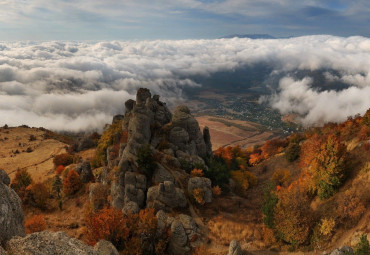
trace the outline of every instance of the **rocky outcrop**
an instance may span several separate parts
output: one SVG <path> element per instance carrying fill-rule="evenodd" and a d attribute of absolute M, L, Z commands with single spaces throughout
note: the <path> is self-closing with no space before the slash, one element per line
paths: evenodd
<path fill-rule="evenodd" d="M 146 181 L 146 179 L 145 175 L 140 174 L 136 174 L 132 172 L 126 172 L 125 175 L 124 187 L 125 187 L 124 201 L 124 205 L 128 204 L 129 202 L 133 202 L 137 204 L 139 208 L 143 208 L 145 204 Z"/>
<path fill-rule="evenodd" d="M 28 235 L 25 237 L 16 237 L 10 240 L 6 245 L 6 249 L 9 254 L 26 255 L 95 255 L 118 254 L 118 252 L 113 246 L 106 243 L 106 241 L 102 243 L 98 243 L 95 249 L 74 238 L 69 237 L 68 235 L 63 232 L 54 232 L 45 231 L 41 232 L 38 232 Z"/>
<path fill-rule="evenodd" d="M 182 189 L 175 187 L 174 183 L 169 181 L 164 181 L 166 182 L 161 183 L 157 186 L 149 187 L 147 194 L 147 208 L 154 208 L 157 210 L 167 210 L 178 207 L 186 207 L 187 203 L 184 192 Z"/>
<path fill-rule="evenodd" d="M 164 168 L 161 164 L 157 164 L 157 167 L 153 174 L 152 181 L 155 184 L 162 183 L 160 182 L 168 181 L 175 182 L 175 180 L 174 178 L 168 170 Z"/>
<path fill-rule="evenodd" d="M 87 183 L 94 180 L 94 176 L 92 172 L 91 166 L 89 161 L 84 161 L 76 166 L 75 171 L 79 174 L 81 182 L 83 183 Z"/>
<path fill-rule="evenodd" d="M 8 187 L 10 180 L 8 176 L 4 170 L 0 170 L 0 245 L 11 239 L 14 236 L 24 236 L 25 232 L 23 224 L 24 218 L 21 201 L 19 197 L 14 190 Z"/>
<path fill-rule="evenodd" d="M 242 251 L 240 245 L 236 240 L 232 240 L 229 246 L 229 250 L 228 255 L 242 255 Z"/>
<path fill-rule="evenodd" d="M 171 225 L 170 239 L 169 244 L 169 249 L 171 253 L 171 254 L 178 255 L 182 255 L 186 254 L 190 252 L 190 248 L 187 246 L 188 240 L 185 230 L 183 226 L 180 221 L 176 220 L 174 220 Z"/>
<path fill-rule="evenodd" d="M 206 203 L 211 203 L 212 201 L 212 191 L 211 180 L 207 178 L 203 177 L 193 177 L 189 179 L 188 184 L 188 193 L 191 194 L 192 194 L 194 189 L 202 188 L 200 189 L 202 189 L 204 193 L 204 197 L 203 198 Z"/>

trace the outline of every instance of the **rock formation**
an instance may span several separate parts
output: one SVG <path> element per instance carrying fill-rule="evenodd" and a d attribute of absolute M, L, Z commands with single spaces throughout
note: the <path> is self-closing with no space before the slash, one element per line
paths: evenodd
<path fill-rule="evenodd" d="M 14 236 L 24 236 L 25 232 L 23 224 L 24 218 L 21 201 L 19 197 L 14 190 L 8 187 L 10 180 L 8 176 L 4 170 L 0 170 L 0 245 L 11 239 Z"/>
<path fill-rule="evenodd" d="M 76 166 L 75 171 L 79 174 L 81 182 L 83 183 L 87 183 L 93 180 L 94 180 L 94 176 L 92 172 L 91 166 L 89 161 L 84 161 Z"/>
<path fill-rule="evenodd" d="M 68 235 L 63 232 L 54 232 L 44 231 L 42 232 L 38 232 L 28 235 L 25 237 L 15 237 L 6 243 L 6 249 L 8 254 L 27 255 L 99 255 L 115 255 L 119 253 L 115 248 L 110 242 L 104 241 L 100 241 L 94 248 L 74 238 L 69 237 Z"/>
<path fill-rule="evenodd" d="M 157 210 L 167 210 L 178 207 L 186 207 L 187 203 L 184 192 L 182 189 L 175 187 L 174 183 L 169 181 L 164 181 L 166 182 L 161 183 L 157 186 L 149 187 L 147 194 L 147 208 L 154 208 Z"/>

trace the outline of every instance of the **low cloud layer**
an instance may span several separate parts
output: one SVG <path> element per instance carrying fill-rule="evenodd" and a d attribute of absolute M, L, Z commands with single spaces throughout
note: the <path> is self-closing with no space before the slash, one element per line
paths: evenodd
<path fill-rule="evenodd" d="M 362 37 L 307 36 L 298 38 L 271 40 L 229 39 L 209 40 L 119 42 L 118 41 L 93 43 L 71 42 L 46 42 L 42 43 L 26 42 L 0 43 L 0 125 L 18 125 L 43 126 L 50 129 L 76 131 L 90 129 L 100 129 L 105 123 L 110 122 L 113 114 L 124 113 L 124 101 L 133 97 L 138 87 L 147 87 L 171 103 L 183 97 L 182 88 L 201 86 L 191 78 L 200 75 L 208 78 L 217 71 L 231 71 L 256 64 L 265 63 L 273 66 L 273 74 L 290 72 L 296 70 L 335 70 L 336 74 L 326 73 L 326 80 L 339 80 L 349 84 L 350 88 L 337 92 L 312 89 L 310 79 L 296 80 L 289 78 L 282 79 L 277 94 L 271 98 L 271 104 L 283 113 L 294 112 L 301 114 L 303 123 L 309 125 L 322 121 L 339 121 L 348 116 L 364 112 L 370 105 L 370 90 L 370 39 Z"/>

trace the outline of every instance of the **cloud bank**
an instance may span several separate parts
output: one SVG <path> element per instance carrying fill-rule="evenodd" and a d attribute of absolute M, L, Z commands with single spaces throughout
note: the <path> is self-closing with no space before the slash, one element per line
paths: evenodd
<path fill-rule="evenodd" d="M 339 121 L 348 116 L 364 112 L 370 105 L 369 83 L 370 79 L 370 39 L 362 37 L 307 36 L 289 39 L 265 40 L 237 39 L 158 41 L 125 42 L 119 41 L 89 43 L 85 42 L 0 42 L 0 124 L 40 126 L 53 129 L 76 131 L 90 129 L 99 129 L 106 123 L 110 122 L 113 115 L 124 112 L 124 103 L 127 99 L 132 98 L 139 87 L 149 87 L 153 93 L 160 94 L 166 101 L 173 102 L 183 97 L 182 88 L 200 86 L 191 77 L 198 76 L 210 77 L 217 72 L 231 72 L 240 68 L 256 64 L 265 63 L 273 67 L 273 74 L 290 72 L 296 70 L 335 70 L 336 74 L 326 73 L 326 80 L 339 80 L 349 84 L 350 88 L 337 92 L 311 89 L 309 78 L 297 81 L 290 78 L 282 78 L 278 92 L 271 99 L 271 104 L 283 113 L 294 112 L 301 114 L 303 123 L 309 125 L 324 121 Z"/>

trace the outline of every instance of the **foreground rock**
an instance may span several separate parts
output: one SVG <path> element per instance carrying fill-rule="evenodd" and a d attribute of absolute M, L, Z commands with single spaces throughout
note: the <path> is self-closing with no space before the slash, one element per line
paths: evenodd
<path fill-rule="evenodd" d="M 242 251 L 240 245 L 236 240 L 232 240 L 230 244 L 229 249 L 228 255 L 242 255 Z"/>
<path fill-rule="evenodd" d="M 118 252 L 113 245 L 106 241 L 100 242 L 96 245 L 95 249 L 92 247 L 74 238 L 69 237 L 68 235 L 63 232 L 56 232 L 42 231 L 44 232 L 39 232 L 28 235 L 25 237 L 16 237 L 10 240 L 6 245 L 6 249 L 9 254 L 26 255 L 110 255 L 114 255 L 118 254 Z"/>
<path fill-rule="evenodd" d="M 20 199 L 14 190 L 8 187 L 10 180 L 8 176 L 4 170 L 0 170 L 0 245 L 11 239 L 14 236 L 24 236 L 25 234 L 24 226 L 23 225 L 24 217 L 22 209 L 22 204 Z"/>

